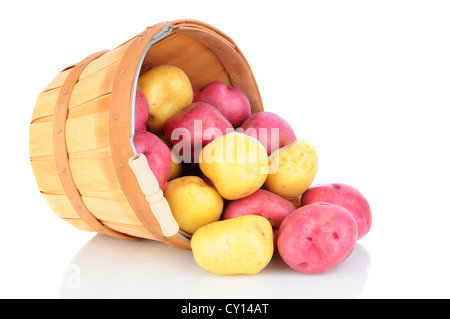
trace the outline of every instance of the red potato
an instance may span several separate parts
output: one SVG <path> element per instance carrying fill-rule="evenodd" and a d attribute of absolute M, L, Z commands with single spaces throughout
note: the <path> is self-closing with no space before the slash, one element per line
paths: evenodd
<path fill-rule="evenodd" d="M 172 167 L 172 158 L 170 149 L 167 146 L 159 137 L 152 133 L 147 131 L 137 130 L 133 139 L 137 152 L 146 156 L 149 165 L 159 184 L 160 188 L 164 191 L 170 175 Z"/>
<path fill-rule="evenodd" d="M 222 219 L 228 219 L 238 217 L 244 215 L 259 215 L 266 218 L 272 225 L 274 237 L 274 243 L 276 243 L 277 231 L 283 221 L 290 213 L 296 209 L 294 205 L 289 201 L 273 193 L 263 189 L 259 189 L 254 193 L 241 199 L 230 201 L 226 207 Z M 276 252 L 276 245 L 274 247 Z"/>
<path fill-rule="evenodd" d="M 327 203 L 315 203 L 298 208 L 287 216 L 279 229 L 277 244 L 279 253 L 288 266 L 297 271 L 303 273 L 323 273 L 333 268 L 345 260 L 351 253 L 355 246 L 357 238 L 357 227 L 356 222 L 352 215 L 343 207 Z"/>
<path fill-rule="evenodd" d="M 237 127 L 242 124 L 245 120 L 251 116 L 251 107 L 248 99 L 244 92 L 236 88 L 219 81 L 212 81 L 206 85 L 195 90 L 193 94 L 193 102 L 205 102 L 210 104 L 217 108 L 234 127 Z"/>
<path fill-rule="evenodd" d="M 208 103 L 200 102 L 195 102 L 185 107 L 167 120 L 164 125 L 164 133 L 174 146 L 175 150 L 182 158 L 185 163 L 198 163 L 198 157 L 202 148 L 216 138 L 234 130 L 229 121 L 214 107 Z"/>
<path fill-rule="evenodd" d="M 372 216 L 369 204 L 365 197 L 355 188 L 349 185 L 340 183 L 328 183 L 326 184 L 321 184 L 313 186 L 306 190 L 302 196 L 301 201 L 301 206 L 312 204 L 312 203 L 323 202 L 329 203 L 341 206 L 347 209 L 352 214 L 356 221 L 358 226 L 358 239 L 360 239 L 368 233 L 371 227 L 372 221 Z"/>
<path fill-rule="evenodd" d="M 231 201 L 230 202 L 224 212 L 223 219 L 229 219 L 244 215 L 259 215 L 269 220 L 274 229 L 278 229 L 283 221 L 291 212 L 295 210 L 295 206 L 289 201 L 273 193 L 263 189 L 259 189 L 251 195 L 240 199 Z"/>
<path fill-rule="evenodd" d="M 296 140 L 296 136 L 292 128 L 288 122 L 280 116 L 274 113 L 265 111 L 256 113 L 249 118 L 241 125 L 240 129 L 244 133 L 259 140 L 266 149 L 269 156 L 273 151 L 290 144 Z"/>
<path fill-rule="evenodd" d="M 146 95 L 144 93 L 140 87 L 138 86 L 137 88 L 135 100 L 135 130 L 139 130 L 146 131 L 147 129 L 147 123 L 149 116 L 149 107 Z"/>

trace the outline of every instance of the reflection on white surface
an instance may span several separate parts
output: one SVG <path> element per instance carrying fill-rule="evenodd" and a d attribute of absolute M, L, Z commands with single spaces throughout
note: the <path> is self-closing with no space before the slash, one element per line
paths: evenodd
<path fill-rule="evenodd" d="M 137 242 L 118 239 L 98 234 L 80 249 L 67 268 L 61 284 L 59 298 L 161 298 L 165 299 L 182 298 L 212 298 L 216 299 L 239 298 L 358 298 L 365 284 L 371 260 L 367 250 L 358 243 L 351 255 L 342 263 L 328 272 L 314 275 L 302 274 L 290 269 L 279 256 L 275 255 L 270 264 L 257 275 L 220 276 L 205 271 L 196 264 L 192 256 L 192 252 L 175 248 L 156 241 L 145 240 Z"/>

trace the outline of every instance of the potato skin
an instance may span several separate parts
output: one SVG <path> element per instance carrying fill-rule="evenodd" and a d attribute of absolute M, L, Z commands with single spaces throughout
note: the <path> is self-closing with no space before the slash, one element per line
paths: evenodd
<path fill-rule="evenodd" d="M 145 155 L 147 159 L 149 166 L 159 183 L 160 189 L 164 191 L 171 173 L 172 167 L 172 157 L 170 149 L 167 146 L 158 136 L 150 132 L 140 130 L 136 130 L 133 140 L 137 152 Z"/>
<path fill-rule="evenodd" d="M 273 193 L 263 189 L 259 189 L 254 193 L 244 198 L 232 201 L 229 202 L 224 212 L 222 219 L 228 219 L 246 215 L 259 215 L 266 218 L 270 222 L 274 229 L 278 229 L 283 221 L 291 212 L 295 210 L 295 206 L 287 200 Z"/>
<path fill-rule="evenodd" d="M 247 135 L 237 132 L 233 132 L 217 138 L 202 149 L 200 157 L 201 160 L 199 166 L 204 175 L 209 178 L 224 199 L 235 200 L 248 196 L 258 190 L 264 183 L 267 177 L 269 167 L 267 154 L 261 143 L 257 140 Z"/>
<path fill-rule="evenodd" d="M 209 223 L 214 222 L 219 220 L 222 214 L 223 208 L 223 199 L 214 187 L 207 185 L 202 178 L 195 176 L 180 177 L 168 182 L 165 190 L 164 195 L 168 202 L 174 217 L 182 230 L 192 234 L 199 228 Z"/>
<path fill-rule="evenodd" d="M 193 235 L 191 239 L 191 246 L 194 258 L 198 265 L 208 271 L 213 273 L 222 275 L 245 274 L 256 274 L 262 270 L 270 261 L 273 255 L 273 240 L 272 227 L 268 220 L 261 216 L 255 215 L 247 215 L 225 220 L 218 221 L 206 225 L 198 229 Z"/>
<path fill-rule="evenodd" d="M 315 203 L 301 207 L 290 214 L 283 222 L 279 230 L 277 243 L 279 253 L 283 260 L 293 269 L 299 272 L 312 274 L 325 272 L 335 267 L 347 258 L 351 253 L 355 246 L 357 238 L 357 227 L 356 222 L 352 215 L 344 208 L 339 206 L 327 203 Z"/>
<path fill-rule="evenodd" d="M 212 81 L 204 86 L 194 90 L 193 95 L 193 102 L 205 102 L 210 104 L 217 108 L 234 127 L 237 127 L 242 124 L 245 120 L 251 116 L 251 107 L 248 98 L 243 91 L 220 81 Z"/>
<path fill-rule="evenodd" d="M 218 137 L 234 131 L 233 127 L 227 119 L 213 106 L 207 103 L 201 102 L 195 102 L 185 107 L 169 118 L 168 118 L 163 127 L 164 134 L 169 141 L 174 145 L 181 143 L 179 147 L 183 146 L 183 150 L 189 149 L 192 157 L 186 158 L 185 154 L 180 154 L 185 162 L 198 163 L 198 157 L 202 148 Z M 181 130 L 185 130 L 184 132 L 189 134 L 186 138 L 178 136 L 178 134 L 171 134 L 176 130 L 182 132 Z"/>
<path fill-rule="evenodd" d="M 264 185 L 266 189 L 287 199 L 292 200 L 303 194 L 313 182 L 318 168 L 318 159 L 317 154 L 313 145 L 307 141 L 301 139 L 279 149 L 271 154 L 269 158 L 269 174 Z"/>
<path fill-rule="evenodd" d="M 192 103 L 193 93 L 192 87 L 189 78 L 182 69 L 171 65 L 160 65 L 149 70 L 139 77 L 138 84 L 146 96 L 148 101 L 149 109 L 149 117 L 147 123 L 148 130 L 156 134 L 161 133 L 165 122 L 169 117 L 176 113 L 185 106 Z"/>
<path fill-rule="evenodd" d="M 358 226 L 358 239 L 360 239 L 368 233 L 372 224 L 372 216 L 370 207 L 367 200 L 355 187 L 341 183 L 326 183 L 312 186 L 306 190 L 301 199 L 302 206 L 319 202 L 325 202 L 341 206 L 347 209 L 352 214 L 356 221 Z"/>
<path fill-rule="evenodd" d="M 147 129 L 147 123 L 149 116 L 149 108 L 148 101 L 144 93 L 141 88 L 137 85 L 135 100 L 135 130 L 141 130 L 146 131 Z"/>
<path fill-rule="evenodd" d="M 293 203 L 273 193 L 263 189 L 259 189 L 254 193 L 241 199 L 230 201 L 227 205 L 222 217 L 223 220 L 246 215 L 258 215 L 267 219 L 271 224 L 273 229 L 274 245 L 274 253 L 278 253 L 276 241 L 278 230 L 282 222 L 290 213 L 296 209 Z"/>
<path fill-rule="evenodd" d="M 257 139 L 261 142 L 266 149 L 269 156 L 273 151 L 290 144 L 297 139 L 295 134 L 292 128 L 288 122 L 280 116 L 271 112 L 263 111 L 265 112 L 259 112 L 254 114 L 243 123 L 240 128 L 244 133 Z M 271 133 L 273 129 L 278 129 L 278 140 L 272 145 L 272 135 Z"/>

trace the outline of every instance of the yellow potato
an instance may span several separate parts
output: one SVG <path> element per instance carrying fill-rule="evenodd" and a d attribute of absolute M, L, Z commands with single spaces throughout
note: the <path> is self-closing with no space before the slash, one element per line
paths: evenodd
<path fill-rule="evenodd" d="M 225 198 L 229 200 L 233 200 L 245 197 L 252 194 L 262 186 L 267 178 L 268 170 L 268 158 L 267 153 L 263 145 L 256 139 L 245 134 L 237 132 L 232 132 L 215 139 L 203 148 L 200 155 L 200 169 L 212 182 L 220 194 Z"/>
<path fill-rule="evenodd" d="M 292 200 L 298 197 L 306 191 L 313 181 L 317 172 L 318 166 L 318 158 L 314 146 L 305 140 L 298 140 L 275 151 L 269 158 L 269 174 L 264 185 L 266 189 L 287 199 Z"/>
<path fill-rule="evenodd" d="M 164 195 L 168 202 L 174 217 L 182 230 L 192 234 L 199 228 L 209 223 L 219 220 L 223 209 L 223 199 L 213 187 L 206 184 L 200 177 L 194 176 L 184 176 L 168 182 L 164 192 Z"/>
<path fill-rule="evenodd" d="M 246 215 L 226 220 L 223 220 L 209 224 L 198 229 L 191 238 L 191 246 L 194 258 L 197 264 L 201 267 L 213 273 L 224 275 L 241 274 L 255 274 L 261 271 L 270 261 L 273 255 L 274 248 L 272 227 L 270 223 L 266 218 L 256 215 Z"/>
<path fill-rule="evenodd" d="M 167 119 L 176 113 L 185 106 L 192 103 L 193 95 L 193 91 L 192 86 L 188 77 L 183 70 L 177 67 L 168 65 L 162 65 L 152 69 L 141 75 L 138 81 L 138 85 L 142 90 L 147 98 L 149 106 L 149 118 L 147 122 L 147 126 L 150 131 L 154 133 L 159 133 L 163 131 L 163 126 Z"/>

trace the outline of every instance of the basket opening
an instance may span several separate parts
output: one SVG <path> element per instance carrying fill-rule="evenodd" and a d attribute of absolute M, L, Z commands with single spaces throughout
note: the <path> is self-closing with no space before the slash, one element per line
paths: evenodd
<path fill-rule="evenodd" d="M 213 28 L 200 28 L 194 23 L 185 22 L 180 24 L 166 25 L 158 34 L 163 34 L 162 38 L 151 44 L 142 57 L 138 77 L 155 67 L 163 65 L 170 65 L 178 67 L 184 71 L 188 77 L 194 90 L 213 81 L 220 81 L 242 90 L 248 96 L 253 114 L 263 110 L 261 98 L 253 75 L 247 62 L 235 43 L 228 36 Z M 134 134 L 134 127 L 132 127 L 132 135 L 130 141 L 133 150 L 136 156 L 138 155 L 133 142 Z M 132 125 L 134 125 L 134 100 L 133 102 Z M 132 91 L 136 93 L 136 86 Z M 135 86 L 138 79 L 136 77 Z"/>
<path fill-rule="evenodd" d="M 225 68 L 219 59 L 217 55 L 206 46 L 195 39 L 185 34 L 174 31 L 166 37 L 152 45 L 145 56 L 140 73 L 141 75 L 152 68 L 162 65 L 169 65 L 176 66 L 182 69 L 190 79 L 193 89 L 203 86 L 212 81 L 221 81 L 231 85 L 231 81 Z"/>
<path fill-rule="evenodd" d="M 243 55 L 237 46 L 229 37 L 213 27 L 202 24 L 201 27 L 193 21 L 184 21 L 180 23 L 174 23 L 170 33 L 165 37 L 152 45 L 147 52 L 144 58 L 140 72 L 141 74 L 149 70 L 150 68 L 165 64 L 179 67 L 185 72 L 191 81 L 193 89 L 203 86 L 212 81 L 221 81 L 237 88 L 243 91 L 249 99 L 253 114 L 263 110 L 260 94 L 255 79 L 248 63 Z"/>
<path fill-rule="evenodd" d="M 141 67 L 139 71 L 139 77 L 152 68 L 163 65 L 170 65 L 178 67 L 184 71 L 190 80 L 193 89 L 203 86 L 212 81 L 221 81 L 228 84 L 232 83 L 224 66 L 216 54 L 204 44 L 192 37 L 183 33 L 172 30 L 168 35 L 151 45 L 143 58 Z M 136 156 L 137 154 L 133 141 L 134 135 L 134 128 L 132 128 L 132 135 L 130 141 Z M 134 117 L 132 122 L 134 124 Z"/>

